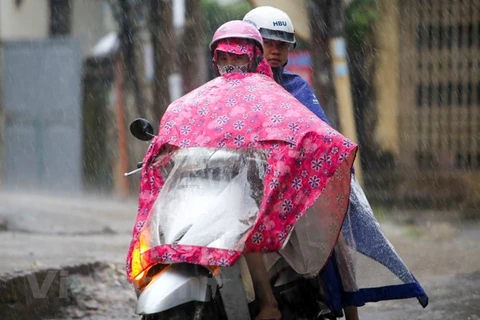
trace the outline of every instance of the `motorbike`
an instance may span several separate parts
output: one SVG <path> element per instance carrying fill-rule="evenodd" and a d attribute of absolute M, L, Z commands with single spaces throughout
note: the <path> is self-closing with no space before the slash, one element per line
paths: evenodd
<path fill-rule="evenodd" d="M 148 249 L 163 245 L 191 247 L 193 252 L 185 252 L 185 256 L 195 255 L 196 248 L 215 248 L 229 252 L 235 250 L 241 251 L 249 231 L 255 223 L 264 196 L 265 176 L 269 169 L 266 151 L 258 149 L 192 147 L 188 148 L 168 148 L 158 153 L 149 165 L 159 171 L 163 179 L 164 184 L 139 235 L 140 245 Z M 156 257 L 159 263 L 151 264 L 132 280 L 138 299 L 135 312 L 145 320 L 168 319 L 254 319 L 259 309 L 254 293 L 252 281 L 244 258 L 240 257 L 232 264 L 212 266 L 207 263 L 194 263 L 188 259 L 172 262 Z M 282 251 L 265 253 L 265 259 L 270 278 L 270 282 L 284 319 L 336 319 L 344 315 L 331 313 L 326 304 L 317 270 L 308 276 L 298 273 L 292 265 L 295 258 L 287 253 L 293 251 L 303 233 L 300 223 L 298 231 L 294 230 L 286 241 L 287 245 Z M 137 119 L 130 124 L 130 131 L 138 140 L 149 141 L 156 136 L 150 123 L 144 119 Z M 139 163 L 138 169 L 124 175 L 129 176 L 140 171 L 145 163 Z M 308 228 L 312 221 L 306 221 L 303 228 Z"/>

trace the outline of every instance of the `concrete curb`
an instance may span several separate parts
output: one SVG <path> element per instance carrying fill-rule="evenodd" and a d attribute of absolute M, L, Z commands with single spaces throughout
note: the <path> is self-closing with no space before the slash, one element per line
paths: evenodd
<path fill-rule="evenodd" d="M 44 269 L 32 272 L 24 272 L 0 275 L 0 319 L 5 320 L 26 320 L 62 317 L 62 308 L 72 304 L 72 298 L 68 278 L 72 275 L 89 275 L 96 271 L 108 268 L 108 264 L 100 262 L 89 263 L 55 268 Z"/>

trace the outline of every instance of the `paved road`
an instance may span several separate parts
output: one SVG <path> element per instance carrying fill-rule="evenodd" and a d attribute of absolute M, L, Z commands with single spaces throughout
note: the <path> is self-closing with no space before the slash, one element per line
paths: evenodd
<path fill-rule="evenodd" d="M 64 319 L 80 318 L 93 320 L 112 319 L 138 319 L 133 313 L 135 296 L 131 286 L 125 280 L 123 265 L 130 238 L 136 207 L 136 200 L 121 201 L 96 197 L 72 198 L 32 195 L 22 195 L 2 192 L 0 198 L 0 257 L 9 257 L 0 263 L 0 275 L 11 274 L 17 271 L 28 271 L 96 261 L 106 262 L 108 266 L 90 275 L 69 275 L 69 284 L 73 306 L 66 310 L 68 314 Z M 397 320 L 402 319 L 480 319 L 480 223 L 476 221 L 462 221 L 455 212 L 436 212 L 432 211 L 404 212 L 392 212 L 380 220 L 382 228 L 401 256 L 425 288 L 430 297 L 430 304 L 425 310 L 414 300 L 392 301 L 370 304 L 360 309 L 361 319 Z M 414 222 L 409 224 L 399 223 L 399 220 Z M 63 319 L 59 314 L 55 319 Z"/>
<path fill-rule="evenodd" d="M 132 229 L 136 214 L 136 204 L 135 200 L 121 201 L 96 197 L 57 197 L 51 196 L 0 192 L 0 257 L 9 257 L 0 263 L 0 275 L 20 271 L 31 271 L 47 268 L 56 268 L 61 266 L 98 261 L 105 261 L 123 264 L 130 241 Z"/>
<path fill-rule="evenodd" d="M 423 282 L 424 288 L 428 293 L 430 302 L 425 310 L 413 299 L 401 301 L 390 301 L 370 304 L 361 309 L 360 315 L 362 319 L 399 320 L 399 319 L 420 320 L 453 319 L 476 320 L 480 319 L 480 272 L 468 274 L 463 274 L 432 277 Z"/>
<path fill-rule="evenodd" d="M 480 319 L 480 246 L 480 221 L 463 221 L 456 212 L 446 212 L 440 213 L 423 211 L 416 213 L 410 212 L 408 215 L 416 217 L 415 224 L 403 225 L 395 225 L 388 221 L 382 222 L 382 227 L 400 255 L 411 269 L 426 291 L 431 301 L 425 310 L 414 299 L 382 302 L 369 304 L 361 309 L 361 319 L 397 320 L 401 319 L 418 320 L 453 319 L 460 319 L 471 320 Z"/>

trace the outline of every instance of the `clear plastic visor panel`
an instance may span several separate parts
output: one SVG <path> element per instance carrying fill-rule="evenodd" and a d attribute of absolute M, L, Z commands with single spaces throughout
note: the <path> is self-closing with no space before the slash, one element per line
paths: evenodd
<path fill-rule="evenodd" d="M 164 184 L 150 212 L 145 225 L 141 233 L 141 242 L 144 246 L 143 251 L 165 244 L 190 245 L 223 249 L 243 250 L 245 237 L 250 229 L 254 226 L 262 200 L 267 156 L 263 150 L 249 149 L 187 148 L 174 151 L 164 155 L 159 155 L 153 165 L 160 170 Z"/>

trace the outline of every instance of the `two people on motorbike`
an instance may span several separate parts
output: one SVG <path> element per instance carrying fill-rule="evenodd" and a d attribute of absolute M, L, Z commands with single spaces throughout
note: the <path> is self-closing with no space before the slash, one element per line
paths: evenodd
<path fill-rule="evenodd" d="M 313 236 L 298 256 L 308 256 L 307 261 L 313 261 L 316 256 L 324 255 L 315 264 L 314 273 L 308 271 L 299 274 L 317 275 L 329 255 L 325 278 L 329 278 L 326 288 L 335 288 L 330 309 L 336 310 L 351 306 L 360 306 L 370 301 L 415 297 L 426 297 L 422 289 L 383 236 L 357 183 L 353 179 L 347 218 L 343 219 L 347 210 L 350 175 L 356 146 L 327 125 L 326 118 L 311 89 L 302 79 L 283 70 L 292 46 L 292 33 L 287 30 L 270 30 L 265 26 L 239 21 L 230 21 L 217 29 L 210 46 L 214 67 L 219 77 L 171 104 L 161 123 L 159 135 L 152 144 L 144 160 L 138 214 L 127 263 L 127 273 L 131 280 L 156 263 L 184 262 L 196 264 L 226 266 L 234 263 L 243 250 L 261 307 L 256 319 L 281 319 L 281 314 L 271 288 L 263 251 L 279 251 L 288 240 L 296 221 L 303 218 L 305 211 L 295 213 L 296 206 L 306 208 L 328 204 L 316 212 L 322 212 Z M 245 250 L 236 246 L 228 250 L 184 246 L 180 243 L 166 243 L 155 248 L 141 243 L 141 234 L 145 229 L 156 198 L 163 185 L 157 169 L 152 165 L 163 147 L 170 143 L 178 148 L 202 147 L 217 148 L 250 148 L 268 146 L 268 154 L 279 168 L 268 174 L 270 180 L 266 182 L 265 192 L 274 189 L 278 190 L 263 196 L 266 204 L 248 236 Z M 392 272 L 385 279 L 394 279 L 395 283 L 378 288 L 363 288 L 355 281 L 355 268 L 362 272 L 364 267 L 373 267 L 385 267 Z M 320 185 L 331 178 L 342 180 L 343 188 L 340 193 L 328 192 L 328 185 Z M 345 309 L 348 320 L 357 319 L 356 310 Z M 370 263 L 358 264 L 349 255 L 357 256 Z M 292 178 L 279 184 L 277 180 L 283 176 Z M 302 109 L 298 101 L 315 114 Z M 316 201 L 320 191 L 324 201 Z M 311 240 L 324 236 L 326 241 Z M 264 38 L 268 46 L 264 52 L 263 42 Z M 287 198 L 287 188 L 292 198 Z M 341 297 L 335 301 L 337 292 Z M 290 158 L 290 163 L 281 161 Z M 275 144 L 278 139 L 283 145 Z"/>

